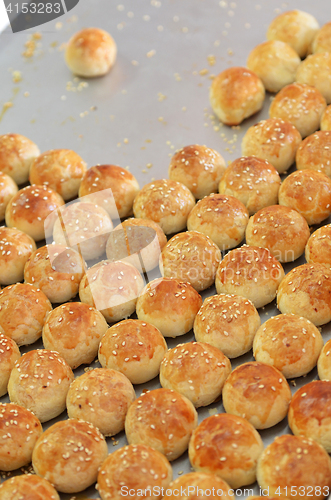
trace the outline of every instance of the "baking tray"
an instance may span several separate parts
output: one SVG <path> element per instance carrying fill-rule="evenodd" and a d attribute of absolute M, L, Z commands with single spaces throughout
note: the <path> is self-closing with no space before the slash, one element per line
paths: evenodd
<path fill-rule="evenodd" d="M 314 15 L 321 25 L 331 19 L 331 5 L 329 0 L 289 0 L 285 2 L 277 0 L 80 0 L 79 4 L 68 14 L 36 29 L 14 34 L 7 28 L 0 36 L 1 93 L 0 98 L 0 134 L 13 132 L 25 135 L 37 143 L 42 151 L 55 148 L 70 148 L 80 154 L 90 167 L 98 163 L 111 163 L 126 167 L 135 175 L 141 186 L 152 180 L 167 177 L 169 160 L 175 150 L 189 144 L 204 144 L 219 151 L 229 163 L 241 155 L 241 140 L 247 128 L 263 118 L 267 118 L 271 95 L 267 94 L 263 110 L 239 127 L 223 127 L 213 115 L 208 98 L 211 77 L 230 66 L 244 66 L 249 52 L 255 45 L 264 41 L 267 26 L 276 15 L 286 10 L 298 8 Z M 90 80 L 74 78 L 64 63 L 64 45 L 71 35 L 82 28 L 91 26 L 100 27 L 110 32 L 118 44 L 118 56 L 116 64 L 110 73 L 102 78 Z M 260 433 L 266 446 L 278 435 L 290 432 L 285 418 L 281 423 Z M 175 478 L 192 470 L 185 454 L 172 463 Z M 212 414 L 224 411 L 220 401 L 199 410 L 199 422 Z M 41 33 L 31 58 L 24 57 L 25 44 L 35 32 Z M 62 500 L 99 497 L 93 486 L 81 494 L 61 495 Z M 125 434 L 121 433 L 113 439 L 107 438 L 110 453 L 126 444 Z M 304 377 L 298 378 L 291 384 L 292 392 L 317 377 L 316 369 Z M 274 302 L 259 311 L 262 322 L 279 313 Z M 169 347 L 195 339 L 192 332 L 176 339 L 166 339 Z M 149 383 L 135 386 L 137 397 L 145 389 L 154 389 L 160 386 L 157 378 Z M 232 361 L 232 367 L 253 359 L 251 352 Z M 331 325 L 322 327 L 324 340 L 331 338 Z M 21 348 L 21 352 L 42 347 L 41 341 L 29 347 Z M 217 293 L 213 287 L 202 293 L 203 297 Z M 247 486 L 245 491 L 238 492 L 237 496 L 248 496 Z M 75 377 L 83 373 L 83 367 L 75 370 Z M 306 262 L 301 258 L 295 262 L 295 266 Z M 43 425 L 44 429 L 54 423 L 56 419 Z M 294 264 L 286 264 L 285 271 L 289 271 Z M 251 486 L 257 495 L 259 491 L 256 484 Z M 1 402 L 9 402 L 8 397 L 2 397 Z M 65 412 L 58 418 L 66 418 Z M 92 367 L 100 366 L 96 361 Z"/>

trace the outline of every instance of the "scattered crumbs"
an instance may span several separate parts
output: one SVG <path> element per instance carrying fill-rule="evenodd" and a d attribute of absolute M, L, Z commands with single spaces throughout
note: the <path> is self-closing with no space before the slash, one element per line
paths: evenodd
<path fill-rule="evenodd" d="M 291 380 L 290 382 L 293 387 L 296 387 L 296 383 L 295 380 Z"/>
<path fill-rule="evenodd" d="M 168 97 L 160 92 L 158 94 L 158 101 L 161 102 L 163 101 Z"/>
<path fill-rule="evenodd" d="M 202 77 L 203 76 L 207 75 L 209 71 L 207 70 L 209 69 L 203 69 L 199 71 L 199 73 Z"/>
<path fill-rule="evenodd" d="M 145 139 L 146 144 L 147 143 L 151 143 L 153 141 L 150 139 Z"/>
<path fill-rule="evenodd" d="M 91 106 L 90 109 L 90 111 L 96 111 L 97 110 L 97 106 L 93 105 L 95 106 Z"/>
<path fill-rule="evenodd" d="M 66 89 L 67 91 L 76 92 L 80 92 L 84 89 L 88 87 L 89 85 L 87 82 L 83 81 L 81 81 L 75 79 L 74 81 L 75 83 L 78 81 L 78 85 L 76 87 L 75 85 L 73 82 L 69 81 L 68 81 L 66 85 Z"/>
<path fill-rule="evenodd" d="M 129 143 L 129 139 L 128 138 L 124 138 L 123 142 L 125 143 L 123 144 L 128 144 Z"/>
<path fill-rule="evenodd" d="M 182 79 L 179 74 L 180 73 L 176 73 L 174 74 L 176 81 L 181 81 Z"/>
<path fill-rule="evenodd" d="M 155 181 L 155 177 L 152 177 L 151 180 L 151 182 Z"/>
<path fill-rule="evenodd" d="M 227 51 L 228 55 L 232 56 L 234 54 L 232 49 L 231 48 L 227 49 Z"/>
<path fill-rule="evenodd" d="M 142 173 L 147 173 L 147 170 L 146 169 L 142 169 Z"/>
<path fill-rule="evenodd" d="M 183 27 L 182 30 L 183 33 L 187 33 L 189 31 L 187 27 Z"/>
<path fill-rule="evenodd" d="M 52 48 L 56 48 L 58 46 L 58 42 L 56 41 L 55 41 L 51 43 L 50 46 Z"/>
<path fill-rule="evenodd" d="M 210 416 L 216 415 L 218 412 L 217 408 L 210 408 L 212 409 L 208 409 L 208 412 Z"/>
<path fill-rule="evenodd" d="M 244 25 L 246 29 L 247 29 L 251 28 L 251 24 L 249 23 L 245 23 L 245 25 Z"/>
<path fill-rule="evenodd" d="M 228 5 L 227 2 L 228 1 L 222 0 L 219 2 L 220 7 L 225 8 L 227 8 Z"/>
<path fill-rule="evenodd" d="M 137 66 L 139 65 L 139 62 L 135 60 L 133 60 L 131 61 L 132 65 Z"/>
<path fill-rule="evenodd" d="M 93 367 L 89 366 L 84 368 L 84 372 L 86 372 L 93 371 Z"/>
<path fill-rule="evenodd" d="M 117 147 L 121 147 L 121 143 L 119 141 L 117 144 Z"/>
<path fill-rule="evenodd" d="M 37 41 L 41 39 L 42 35 L 38 32 L 31 34 L 28 38 L 24 45 L 26 49 L 22 54 L 25 58 L 30 58 L 34 55 L 37 45 Z"/>
<path fill-rule="evenodd" d="M 215 40 L 214 42 L 214 46 L 217 47 L 219 46 L 221 42 L 219 41 L 221 40 Z"/>
<path fill-rule="evenodd" d="M 255 4 L 255 9 L 257 10 L 261 10 L 261 5 L 257 4 L 256 6 Z"/>
<path fill-rule="evenodd" d="M 144 15 L 143 18 L 144 21 L 150 21 L 151 17 L 148 15 Z"/>
<path fill-rule="evenodd" d="M 18 82 L 22 81 L 22 75 L 20 71 L 16 70 L 12 72 L 12 78 L 14 83 L 18 83 Z"/>
<path fill-rule="evenodd" d="M 131 11 L 130 10 L 127 14 L 127 17 L 132 18 L 134 17 L 134 13 Z"/>
<path fill-rule="evenodd" d="M 115 119 L 115 115 L 110 115 L 110 119 L 113 120 Z"/>
<path fill-rule="evenodd" d="M 61 22 L 56 22 L 55 26 L 56 30 L 61 30 L 63 26 L 63 23 Z"/>
<path fill-rule="evenodd" d="M 214 66 L 216 62 L 216 59 L 214 55 L 208 55 L 207 58 L 208 63 L 210 66 Z"/>
<path fill-rule="evenodd" d="M 86 111 L 80 113 L 79 115 L 82 119 L 83 118 L 89 114 L 89 111 L 86 110 Z"/>
<path fill-rule="evenodd" d="M 23 95 L 25 96 L 23 97 L 29 97 L 30 95 L 31 94 L 27 91 L 25 91 Z"/>
<path fill-rule="evenodd" d="M 123 23 L 118 23 L 117 25 L 117 29 L 120 30 L 122 30 L 124 28 L 125 24 L 126 23 L 121 22 Z"/>
<path fill-rule="evenodd" d="M 62 102 L 63 101 L 67 99 L 67 96 L 66 95 L 62 95 L 61 98 Z"/>
<path fill-rule="evenodd" d="M 280 14 L 282 12 L 280 8 L 275 8 L 274 11 L 275 14 Z"/>
<path fill-rule="evenodd" d="M 117 6 L 117 10 L 119 11 L 123 11 L 125 9 L 124 5 L 120 4 L 118 5 Z"/>
<path fill-rule="evenodd" d="M 174 16 L 173 19 L 174 22 L 178 22 L 179 21 L 179 17 L 178 16 Z"/>
<path fill-rule="evenodd" d="M 158 31 L 160 32 L 164 31 L 164 27 L 161 25 L 160 24 L 157 28 Z"/>
<path fill-rule="evenodd" d="M 127 94 L 127 90 L 125 89 L 124 89 L 120 92 L 124 95 Z"/>
<path fill-rule="evenodd" d="M 151 163 L 147 163 L 146 166 L 148 169 L 152 168 L 153 164 Z"/>
<path fill-rule="evenodd" d="M 182 108 L 182 112 L 183 110 L 184 112 L 187 110 L 186 106 L 183 106 Z"/>
<path fill-rule="evenodd" d="M 153 57 L 156 53 L 156 51 L 157 50 L 153 49 L 151 50 L 148 52 L 147 52 L 146 56 L 149 58 Z"/>
<path fill-rule="evenodd" d="M 130 166 L 126 166 L 125 168 L 126 170 L 130 170 Z"/>
<path fill-rule="evenodd" d="M 166 123 L 164 119 L 164 117 L 160 116 L 159 118 L 158 116 L 158 121 L 164 123 L 165 124 Z"/>
<path fill-rule="evenodd" d="M 183 473 L 183 471 L 179 471 L 178 474 L 178 475 L 182 475 Z"/>
<path fill-rule="evenodd" d="M 6 110 L 12 107 L 13 107 L 13 102 L 9 101 L 8 101 L 6 102 L 5 102 L 3 106 L 3 110 Z"/>

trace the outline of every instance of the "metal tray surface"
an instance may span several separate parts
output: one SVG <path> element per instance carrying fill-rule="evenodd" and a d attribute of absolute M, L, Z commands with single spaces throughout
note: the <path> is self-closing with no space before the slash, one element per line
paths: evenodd
<path fill-rule="evenodd" d="M 63 17 L 32 30 L 14 34 L 7 27 L 0 37 L 1 92 L 0 97 L 0 134 L 13 132 L 25 135 L 37 143 L 41 151 L 56 148 L 74 149 L 91 166 L 99 163 L 111 163 L 126 167 L 137 177 L 141 187 L 152 180 L 167 177 L 169 160 L 175 150 L 189 144 L 204 144 L 219 151 L 228 163 L 241 156 L 241 140 L 247 128 L 263 118 L 267 118 L 271 95 L 267 94 L 263 110 L 246 121 L 239 127 L 225 127 L 213 116 L 208 96 L 212 76 L 231 66 L 244 66 L 249 52 L 256 45 L 264 41 L 268 25 L 275 16 L 283 11 L 297 8 L 312 13 L 321 25 L 331 19 L 331 5 L 329 0 L 287 0 L 164 0 L 80 0 L 78 6 Z M 82 28 L 91 26 L 100 27 L 110 32 L 118 46 L 117 62 L 109 74 L 104 77 L 90 80 L 75 78 L 64 64 L 64 45 L 72 34 Z M 290 432 L 285 418 L 281 423 L 260 433 L 266 446 L 278 435 Z M 172 464 L 175 478 L 192 470 L 186 453 Z M 220 401 L 199 410 L 199 422 L 212 414 L 224 411 Z M 23 55 L 26 43 L 36 31 L 42 35 L 37 41 L 33 56 L 28 58 Z M 61 495 L 61 499 L 99 498 L 93 485 L 83 493 L 72 495 Z M 259 311 L 262 322 L 279 313 L 274 302 Z M 107 438 L 110 453 L 127 443 L 123 431 L 115 440 Z M 317 377 L 316 369 L 306 376 L 295 380 L 291 386 L 293 391 Z M 135 386 L 137 397 L 145 389 L 154 389 L 160 386 L 157 378 L 149 383 Z M 191 332 L 177 339 L 166 339 L 170 349 L 178 343 L 194 340 Z M 252 352 L 231 361 L 233 368 L 242 363 L 253 359 Z M 331 328 L 329 324 L 322 328 L 324 340 L 331 338 Z M 303 257 L 292 264 L 284 265 L 286 271 L 305 262 Z M 41 341 L 29 347 L 21 348 L 21 352 L 42 347 Z M 217 293 L 213 287 L 202 293 L 203 297 Z M 244 489 L 235 493 L 238 498 L 249 495 Z M 15 83 L 13 75 L 18 70 L 21 76 Z M 254 488 L 254 494 L 260 494 L 257 484 L 247 488 Z M 77 376 L 84 372 L 82 367 L 74 371 Z M 59 419 L 44 424 L 44 429 Z M 7 395 L 0 401 L 9 402 Z M 65 413 L 58 418 L 66 418 Z"/>

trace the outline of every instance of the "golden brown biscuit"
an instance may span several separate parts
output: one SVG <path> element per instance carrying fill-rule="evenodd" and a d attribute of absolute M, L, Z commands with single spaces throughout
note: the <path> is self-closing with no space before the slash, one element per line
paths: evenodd
<path fill-rule="evenodd" d="M 17 185 L 13 179 L 8 175 L 0 171 L 0 221 L 3 221 L 5 218 L 5 214 L 6 208 L 8 204 L 11 199 L 18 191 Z"/>
<path fill-rule="evenodd" d="M 32 454 L 33 449 L 38 439 L 43 432 L 41 424 L 37 417 L 30 411 L 23 407 L 12 403 L 4 404 L 0 403 L 0 437 L 1 441 L 0 454 L 0 469 L 3 471 L 12 471 L 27 465 L 31 462 Z"/>
<path fill-rule="evenodd" d="M 170 464 L 166 457 L 158 451 L 148 446 L 141 444 L 129 445 L 117 450 L 109 455 L 100 468 L 98 475 L 98 482 L 96 488 L 101 496 L 102 500 L 121 500 L 126 493 L 130 491 L 130 499 L 138 500 L 140 491 L 145 491 L 150 488 L 148 496 L 151 500 L 158 500 L 162 498 L 162 493 L 163 489 L 167 489 L 172 479 L 172 469 Z M 116 480 L 120 477 L 120 481 Z"/>
<path fill-rule="evenodd" d="M 6 225 L 22 231 L 26 233 L 36 241 L 41 241 L 52 234 L 53 226 L 56 215 L 57 209 L 64 205 L 64 201 L 59 194 L 45 186 L 34 186 L 28 186 L 20 190 L 10 201 L 7 206 L 5 215 Z"/>
<path fill-rule="evenodd" d="M 8 385 L 8 393 L 11 401 L 24 407 L 32 411 L 41 422 L 45 422 L 54 418 L 62 413 L 66 406 L 66 396 L 70 385 L 74 378 L 74 374 L 69 366 L 57 352 L 44 349 L 39 349 L 30 351 L 24 354 L 16 364 L 11 373 Z"/>
<path fill-rule="evenodd" d="M 99 468 L 107 456 L 108 452 L 106 441 L 98 429 L 91 424 L 74 419 L 70 419 L 63 421 L 57 422 L 45 431 L 38 440 L 33 451 L 32 464 L 36 474 L 50 481 L 58 491 L 66 493 L 74 493 L 79 492 L 85 489 L 96 481 Z"/>
<path fill-rule="evenodd" d="M 296 72 L 300 64 L 300 58 L 295 50 L 287 43 L 277 40 L 270 40 L 257 45 L 250 53 L 247 60 L 247 67 L 252 71 L 261 79 L 266 90 L 270 92 L 277 92 L 285 86 L 295 81 Z"/>
<path fill-rule="evenodd" d="M 115 370 L 104 368 L 97 368 L 81 375 L 74 380 L 71 384 L 67 394 L 66 403 L 69 418 L 74 418 L 92 423 L 104 436 L 112 436 L 118 433 L 124 429 L 125 418 L 130 405 L 136 398 L 135 392 L 131 383 L 127 377 L 121 373 Z"/>
<path fill-rule="evenodd" d="M 81 180 L 85 173 L 87 168 L 86 164 L 78 154 L 71 150 L 65 149 L 54 149 L 46 152 L 35 158 L 30 167 L 29 180 L 31 184 L 44 185 L 60 194 L 65 201 L 69 200 L 77 196 Z"/>
<path fill-rule="evenodd" d="M 188 188 L 182 183 L 166 179 L 160 179 L 152 182 L 144 186 L 134 199 L 133 208 L 134 217 L 145 219 L 150 219 L 159 224 L 163 230 L 165 234 L 170 234 L 185 230 L 188 216 L 195 204 L 195 198 Z"/>
<path fill-rule="evenodd" d="M 30 284 L 26 284 L 16 283 L 18 284 L 9 286 L 0 291 L 0 332 L 4 334 L 16 342 L 17 346 L 27 345 L 32 344 L 41 337 L 42 329 L 45 321 L 52 308 L 51 304 L 46 295 L 40 290 Z"/>
<path fill-rule="evenodd" d="M 65 54 L 65 61 L 69 69 L 75 74 L 79 76 L 88 78 L 102 76 L 109 72 L 115 62 L 117 53 L 117 47 L 115 41 L 108 32 L 99 28 L 92 27 L 81 30 L 73 35 L 67 43 Z"/>
<path fill-rule="evenodd" d="M 298 130 L 291 123 L 275 118 L 269 118 L 258 123 L 250 127 L 246 132 L 242 141 L 242 156 L 256 156 L 262 159 L 269 161 L 279 173 L 283 173 L 294 163 L 296 152 L 301 143 L 301 136 Z"/>
<path fill-rule="evenodd" d="M 246 68 L 242 67 L 232 67 L 223 71 L 213 79 L 210 89 L 209 99 L 213 110 L 219 120 L 228 125 L 239 125 L 243 120 L 259 111 L 263 105 L 265 94 L 264 86 L 258 75 Z"/>
<path fill-rule="evenodd" d="M 54 487 L 49 482 L 42 478 L 31 474 L 22 474 L 24 475 L 15 476 L 7 480 L 0 485 L 0 495 L 3 500 L 20 500 L 23 498 L 33 498 L 33 500 L 60 500 L 60 498 Z"/>
<path fill-rule="evenodd" d="M 112 219 L 116 219 L 126 217 L 132 215 L 133 200 L 139 191 L 139 185 L 135 177 L 128 171 L 121 167 L 113 165 L 97 165 L 87 170 L 82 180 L 79 191 L 79 198 L 86 197 L 81 201 L 88 201 L 104 208 Z"/>
<path fill-rule="evenodd" d="M 197 341 L 207 343 L 217 348 L 229 358 L 235 358 L 249 351 L 252 347 L 254 337 L 261 323 L 260 317 L 256 309 L 251 301 L 238 295 L 232 295 L 220 294 L 206 298 L 195 319 L 194 324 L 194 334 Z"/>
<path fill-rule="evenodd" d="M 256 362 L 247 362 L 234 369 L 227 379 L 224 385 L 222 394 L 224 410 L 228 413 L 246 418 L 256 429 L 265 429 L 274 426 L 286 417 L 291 399 L 291 390 L 285 378 L 280 371 L 273 367 L 264 363 Z"/>
<path fill-rule="evenodd" d="M 262 307 L 272 301 L 276 296 L 277 290 L 285 274 L 282 265 L 272 255 L 268 249 L 243 245 L 243 246 L 228 253 L 220 264 L 217 271 L 215 280 L 216 288 L 218 294 L 222 293 L 240 295 L 252 301 L 256 308 Z"/>
<path fill-rule="evenodd" d="M 222 156 L 215 150 L 200 145 L 195 144 L 183 148 L 176 152 L 171 159 L 168 172 L 170 179 L 180 182 L 189 188 L 196 199 L 200 199 L 212 193 L 217 191 L 218 184 L 222 177 L 226 169 L 226 165 Z"/>
<path fill-rule="evenodd" d="M 30 256 L 36 249 L 36 245 L 33 239 L 28 235 L 16 229 L 4 227 L 0 227 L 0 284 L 5 285 L 10 285 L 23 280 L 24 276 L 24 266 Z"/>
<path fill-rule="evenodd" d="M 159 262 L 160 252 L 167 242 L 167 238 L 159 225 L 152 220 L 146 219 L 131 218 L 124 221 L 116 227 L 111 233 L 107 241 L 106 248 L 107 259 L 111 261 L 121 260 L 129 263 L 133 265 L 141 272 L 147 272 L 157 267 Z"/>
<path fill-rule="evenodd" d="M 278 199 L 278 192 L 281 182 L 280 177 L 276 169 L 266 160 L 252 156 L 247 157 L 242 157 L 237 159 L 230 164 L 226 170 L 219 184 L 219 193 L 235 197 L 245 205 L 250 215 L 265 207 L 276 204 Z"/>
<path fill-rule="evenodd" d="M 127 439 L 130 444 L 144 444 L 153 448 L 159 451 L 165 455 L 169 461 L 173 461 L 180 456 L 186 451 L 192 432 L 197 427 L 197 413 L 193 405 L 186 397 L 175 391 L 162 388 L 143 393 L 139 398 L 132 403 L 128 411 L 125 422 L 125 430 Z"/>
<path fill-rule="evenodd" d="M 255 336 L 253 344 L 253 354 L 256 361 L 271 365 L 278 369 L 288 379 L 305 375 L 315 367 L 323 345 L 323 339 L 318 329 L 308 320 L 293 314 L 280 314 L 269 319 L 259 328 Z"/>
<path fill-rule="evenodd" d="M 330 131 L 331 129 L 331 105 L 330 105 L 326 107 L 321 117 L 320 128 L 320 130 L 325 131 Z"/>
<path fill-rule="evenodd" d="M 321 93 L 317 88 L 301 83 L 293 83 L 280 90 L 273 100 L 269 109 L 269 114 L 270 118 L 278 118 L 291 123 L 297 128 L 303 138 L 310 135 L 319 129 L 321 119 L 322 115 L 326 108 L 326 103 L 325 99 Z"/>
<path fill-rule="evenodd" d="M 0 332 L 0 397 L 7 393 L 7 387 L 11 372 L 15 365 L 16 361 L 18 361 L 21 355 L 18 347 L 16 343 L 10 338 Z"/>
<path fill-rule="evenodd" d="M 209 287 L 214 284 L 217 268 L 221 259 L 221 253 L 219 249 L 209 236 L 197 231 L 187 231 L 173 236 L 163 248 L 160 257 L 160 268 L 161 272 L 164 277 L 172 277 L 189 283 L 199 292 Z"/>
<path fill-rule="evenodd" d="M 273 19 L 268 28 L 267 35 L 267 40 L 279 40 L 289 44 L 298 54 L 300 58 L 306 57 L 311 44 L 319 28 L 319 24 L 315 17 L 308 13 L 300 10 L 293 10 L 284 12 Z"/>
<path fill-rule="evenodd" d="M 57 351 L 73 370 L 82 364 L 88 364 L 93 362 L 97 355 L 99 344 L 102 337 L 107 330 L 108 326 L 102 314 L 93 307 L 81 302 L 69 302 L 54 309 L 48 316 L 44 324 L 42 334 L 43 342 L 45 349 Z"/>
<path fill-rule="evenodd" d="M 233 492 L 228 484 L 219 477 L 213 474 L 207 474 L 200 472 L 192 472 L 184 475 L 178 478 L 170 484 L 166 494 L 169 500 L 176 500 L 178 493 L 183 491 L 187 492 L 186 499 L 189 500 L 194 500 L 210 498 L 221 499 L 228 499 L 232 497 Z"/>
<path fill-rule="evenodd" d="M 107 322 L 112 323 L 119 321 L 128 317 L 135 311 L 136 307 L 137 299 L 144 286 L 144 280 L 137 269 L 130 264 L 122 261 L 112 262 L 105 260 L 91 267 L 82 278 L 79 288 L 80 301 L 94 307 L 103 314 Z"/>
<path fill-rule="evenodd" d="M 295 393 L 289 407 L 288 419 L 289 425 L 294 435 L 312 439 L 324 447 L 327 452 L 331 453 L 331 429 L 330 422 L 331 400 L 331 381 L 323 380 L 315 380 L 298 389 Z"/>
<path fill-rule="evenodd" d="M 327 453 L 319 444 L 312 440 L 297 436 L 287 435 L 277 437 L 270 445 L 265 448 L 258 462 L 257 471 L 257 480 L 261 489 L 266 490 L 269 494 L 279 498 L 281 496 L 290 499 L 295 498 L 299 492 L 302 499 L 307 500 L 311 499 L 318 500 L 328 495 L 331 487 L 331 460 Z"/>
<path fill-rule="evenodd" d="M 215 347 L 206 343 L 194 342 L 190 342 L 183 344 L 178 344 L 175 348 L 168 350 L 163 359 L 160 369 L 160 383 L 163 388 L 172 389 L 180 393 L 186 397 L 193 403 L 196 408 L 203 406 L 207 406 L 217 399 L 221 394 L 223 386 L 227 377 L 231 371 L 231 364 L 228 358 L 220 351 Z"/>
<path fill-rule="evenodd" d="M 300 83 L 307 84 L 317 88 L 326 100 L 327 104 L 331 104 L 331 53 L 325 52 L 319 52 L 308 56 L 305 60 L 301 62 L 296 74 L 295 80 Z"/>
<path fill-rule="evenodd" d="M 73 249 L 59 245 L 47 245 L 36 250 L 26 262 L 24 270 L 24 277 L 25 283 L 33 284 L 35 287 L 40 288 L 52 303 L 61 303 L 66 302 L 75 297 L 78 291 L 80 283 L 84 275 L 86 265 L 80 254 Z"/>
<path fill-rule="evenodd" d="M 246 230 L 246 241 L 248 245 L 267 248 L 276 259 L 281 263 L 292 262 L 301 256 L 304 252 L 306 244 L 310 235 L 309 227 L 304 217 L 295 210 L 286 206 L 277 205 L 273 205 L 260 210 L 250 218 Z"/>
<path fill-rule="evenodd" d="M 299 147 L 296 154 L 296 168 L 299 170 L 304 170 L 306 169 L 319 171 L 331 178 L 331 132 L 327 131 L 318 131 L 305 139 Z"/>
<path fill-rule="evenodd" d="M 138 320 L 129 319 L 120 322 L 109 328 L 103 336 L 99 346 L 98 356 L 101 367 L 117 370 L 125 375 L 134 384 L 140 384 L 151 380 L 159 374 L 160 366 L 163 357 L 167 350 L 167 344 L 162 334 L 154 325 Z"/>
<path fill-rule="evenodd" d="M 317 363 L 318 375 L 321 380 L 327 380 L 331 381 L 331 356 L 330 358 L 331 350 L 331 340 L 330 340 L 325 343 L 325 344 L 322 349 Z"/>
<path fill-rule="evenodd" d="M 330 52 L 331 50 L 331 22 L 328 22 L 321 27 L 314 38 L 314 39 L 312 43 L 312 51 L 313 53 L 322 52 Z"/>
<path fill-rule="evenodd" d="M 79 202 L 68 205 L 62 210 L 60 210 L 54 224 L 53 233 L 53 238 L 56 244 L 69 246 L 79 252 L 85 260 L 93 260 L 99 258 L 104 254 L 108 237 L 113 228 L 112 222 L 108 214 L 103 208 L 91 203 Z"/>
<path fill-rule="evenodd" d="M 19 185 L 28 181 L 30 167 L 32 162 L 40 153 L 40 151 L 36 144 L 27 138 L 19 134 L 8 134 L 4 135 L 0 135 L 0 169 L 4 174 L 8 174 Z"/>
<path fill-rule="evenodd" d="M 231 488 L 238 489 L 236 488 L 253 483 L 256 479 L 256 473 L 257 461 L 263 450 L 263 443 L 261 437 L 251 424 L 246 420 L 238 416 L 221 413 L 203 420 L 193 433 L 189 445 L 189 458 L 192 466 L 197 471 L 214 474 L 221 478 L 229 484 Z"/>
<path fill-rule="evenodd" d="M 317 224 L 328 218 L 331 213 L 331 179 L 321 172 L 306 169 L 308 170 L 296 171 L 289 175 L 283 182 L 279 191 L 279 204 L 290 207 L 300 213 L 306 220 L 309 225 Z"/>
<path fill-rule="evenodd" d="M 166 337 L 175 337 L 183 335 L 193 328 L 194 319 L 202 303 L 201 297 L 198 293 L 189 283 L 173 278 L 157 278 L 146 285 L 139 297 L 137 302 L 136 311 L 138 319 L 150 323 L 159 329 L 162 334 Z"/>
<path fill-rule="evenodd" d="M 249 218 L 248 212 L 244 204 L 234 197 L 220 194 L 211 194 L 198 202 L 190 213 L 187 222 L 187 227 L 189 231 L 198 231 L 210 237 L 215 244 L 222 250 L 230 249 L 238 245 L 244 238 L 245 229 L 247 225 Z"/>
<path fill-rule="evenodd" d="M 299 266 L 291 270 L 282 281 L 277 292 L 277 308 L 284 314 L 295 314 L 305 317 L 317 326 L 327 323 L 331 320 L 331 270 L 329 265 L 318 263 L 312 263 Z"/>
<path fill-rule="evenodd" d="M 322 263 L 327 264 L 331 266 L 331 225 L 329 224 L 318 229 L 311 235 L 307 243 L 305 251 L 305 256 L 307 263 Z"/>

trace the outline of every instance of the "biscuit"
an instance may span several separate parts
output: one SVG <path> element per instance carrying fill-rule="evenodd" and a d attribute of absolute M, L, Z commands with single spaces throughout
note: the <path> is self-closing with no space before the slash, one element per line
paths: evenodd
<path fill-rule="evenodd" d="M 318 52 L 310 55 L 303 61 L 301 63 L 297 70 L 296 76 L 295 78 L 296 82 L 306 84 L 317 88 L 326 100 L 327 104 L 331 104 L 331 53 L 325 52 Z"/>
<path fill-rule="evenodd" d="M 305 139 L 298 148 L 296 154 L 296 166 L 297 170 L 306 170 L 306 169 L 319 171 L 331 178 L 331 132 L 327 131 L 318 131 Z"/>
<path fill-rule="evenodd" d="M 14 228 L 0 227 L 0 284 L 5 285 L 11 285 L 24 280 L 24 266 L 28 259 L 37 248 L 33 239 L 28 235 Z"/>
<path fill-rule="evenodd" d="M 7 387 L 11 372 L 15 365 L 16 361 L 18 361 L 21 355 L 18 347 L 16 343 L 10 338 L 0 332 L 0 397 L 7 393 Z"/>
<path fill-rule="evenodd" d="M 0 171 L 10 176 L 19 185 L 28 181 L 30 167 L 32 162 L 40 153 L 40 151 L 36 144 L 29 139 L 19 134 L 6 134 L 4 135 L 0 135 Z"/>
<path fill-rule="evenodd" d="M 24 475 L 15 476 L 3 482 L 0 486 L 0 495 L 3 500 L 20 500 L 26 496 L 32 496 L 33 500 L 60 500 L 60 498 L 54 487 L 49 482 L 42 478 L 31 474 L 22 474 Z"/>
<path fill-rule="evenodd" d="M 3 221 L 5 218 L 5 214 L 6 208 L 9 202 L 14 195 L 18 192 L 18 188 L 16 183 L 10 176 L 0 171 L 0 221 Z"/>

